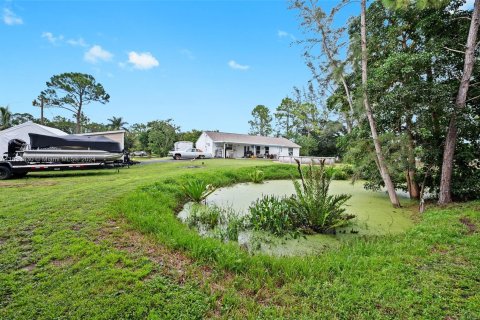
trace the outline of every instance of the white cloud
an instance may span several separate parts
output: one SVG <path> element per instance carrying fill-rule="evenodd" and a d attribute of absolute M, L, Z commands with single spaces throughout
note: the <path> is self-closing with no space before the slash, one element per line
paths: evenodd
<path fill-rule="evenodd" d="M 98 45 L 93 45 L 86 53 L 85 51 L 84 57 L 85 61 L 92 63 L 96 63 L 100 61 L 110 61 L 114 55 L 109 52 Z"/>
<path fill-rule="evenodd" d="M 230 60 L 228 63 L 228 64 L 232 69 L 239 70 L 246 70 L 250 69 L 250 66 L 248 65 L 242 65 L 233 60 Z"/>
<path fill-rule="evenodd" d="M 4 8 L 3 11 L 3 19 L 4 23 L 11 26 L 14 25 L 19 25 L 23 24 L 23 19 L 17 16 L 14 12 L 7 8 Z"/>
<path fill-rule="evenodd" d="M 182 49 L 181 51 L 180 49 L 180 53 L 184 56 L 188 58 L 190 60 L 194 60 L 196 58 L 192 52 L 190 50 L 186 49 Z"/>
<path fill-rule="evenodd" d="M 76 39 L 70 39 L 66 41 L 68 44 L 72 46 L 87 47 L 88 45 L 83 38 L 80 38 Z"/>
<path fill-rule="evenodd" d="M 291 34 L 285 31 L 280 30 L 277 32 L 277 36 L 280 38 L 288 37 L 289 38 L 293 40 L 295 40 L 295 37 Z"/>
<path fill-rule="evenodd" d="M 63 36 L 61 35 L 56 37 L 50 32 L 43 32 L 41 36 L 43 38 L 47 39 L 47 41 L 54 45 L 58 43 L 59 41 L 63 40 Z"/>
<path fill-rule="evenodd" d="M 128 58 L 128 63 L 132 64 L 134 68 L 142 70 L 145 70 L 160 66 L 158 61 L 150 52 L 138 53 L 134 51 L 130 51 L 128 55 L 129 59 Z"/>

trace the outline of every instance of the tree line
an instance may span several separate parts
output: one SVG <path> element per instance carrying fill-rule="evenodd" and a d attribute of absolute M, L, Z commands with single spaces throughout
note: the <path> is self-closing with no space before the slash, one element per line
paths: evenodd
<path fill-rule="evenodd" d="M 346 6 L 359 5 L 356 1 L 342 0 L 329 12 L 323 9 L 321 1 L 291 1 L 291 9 L 298 13 L 305 38 L 296 42 L 305 48 L 304 58 L 313 75 L 303 102 L 314 103 L 313 107 L 305 104 L 303 113 L 309 121 L 303 122 L 301 116 L 293 123 L 292 113 L 277 108 L 275 116 L 282 120 L 283 130 L 277 133 L 301 142 L 317 130 L 315 124 L 332 118 L 341 123 L 334 143 L 345 160 L 355 165 L 357 176 L 367 180 L 367 187 L 375 189 L 386 186 L 393 206 L 400 205 L 395 189 L 405 189 L 414 198 L 421 199 L 427 191 L 443 204 L 456 200 L 480 198 L 480 110 L 479 65 L 474 63 L 478 52 L 477 34 L 480 21 L 480 0 L 475 1 L 473 10 L 464 8 L 465 0 L 412 1 L 394 0 L 374 1 L 367 7 L 366 0 L 360 0 L 360 15 L 339 26 L 338 13 Z M 292 105 L 288 99 L 284 105 Z M 299 107 L 298 98 L 294 109 Z"/>

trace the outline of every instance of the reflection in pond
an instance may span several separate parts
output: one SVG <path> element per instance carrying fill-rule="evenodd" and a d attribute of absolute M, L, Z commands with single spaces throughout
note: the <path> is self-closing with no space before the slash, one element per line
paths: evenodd
<path fill-rule="evenodd" d="M 239 235 L 239 243 L 253 251 L 258 250 L 275 255 L 301 255 L 318 253 L 328 248 L 338 246 L 343 240 L 372 235 L 385 235 L 402 233 L 413 225 L 407 210 L 393 208 L 384 192 L 373 192 L 364 189 L 361 183 L 353 185 L 348 181 L 332 181 L 330 188 L 330 194 L 336 194 L 345 193 L 353 196 L 346 204 L 346 211 L 356 216 L 351 226 L 339 229 L 335 235 L 316 234 L 296 239 L 280 239 L 262 234 L 242 231 Z M 244 183 L 229 187 L 219 189 L 207 198 L 207 204 L 230 209 L 240 216 L 248 214 L 248 208 L 252 202 L 266 195 L 288 196 L 295 193 L 293 185 L 291 180 L 280 180 L 276 181 L 267 181 L 261 184 Z M 188 205 L 178 216 L 184 221 L 188 216 Z M 403 204 L 408 204 L 408 199 L 403 199 Z"/>

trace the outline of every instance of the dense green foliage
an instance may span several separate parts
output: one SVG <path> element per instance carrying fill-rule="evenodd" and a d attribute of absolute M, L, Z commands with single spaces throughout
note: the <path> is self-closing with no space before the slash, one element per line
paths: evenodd
<path fill-rule="evenodd" d="M 207 168 L 187 169 L 175 163 L 163 163 L 134 167 L 117 173 L 109 171 L 34 174 L 28 179 L 1 181 L 0 189 L 0 319 L 94 318 L 99 319 L 126 318 L 134 319 L 265 318 L 333 318 L 382 319 L 399 318 L 442 319 L 446 318 L 479 319 L 480 287 L 479 283 L 480 245 L 480 203 L 476 202 L 440 209 L 430 208 L 421 218 L 418 225 L 403 235 L 358 239 L 314 257 L 277 258 L 261 255 L 251 256 L 235 245 L 210 238 L 203 238 L 176 219 L 175 212 L 185 199 L 179 186 L 193 178 L 204 180 L 219 186 L 249 180 L 248 174 L 256 167 L 261 166 L 267 178 L 285 179 L 297 173 L 293 166 L 275 165 L 262 161 L 207 161 Z"/>
<path fill-rule="evenodd" d="M 461 73 L 464 57 L 445 48 L 456 48 L 458 43 L 465 43 L 467 34 L 469 11 L 460 10 L 463 1 L 452 1 L 437 8 L 418 10 L 413 6 L 407 9 L 387 9 L 378 0 L 368 8 L 367 15 L 370 66 L 369 71 L 370 80 L 368 89 L 371 99 L 376 102 L 375 113 L 382 140 L 383 152 L 387 159 L 392 177 L 397 187 L 407 190 L 413 184 L 421 185 L 425 179 L 426 185 L 433 194 L 438 190 L 445 132 L 458 87 L 457 74 Z M 469 163 L 480 157 L 480 143 L 478 131 L 480 116 L 477 99 L 470 100 L 461 118 L 466 119 L 458 124 L 460 131 L 454 165 L 453 195 L 456 200 L 476 199 L 480 193 L 477 181 L 480 177 L 480 171 L 472 167 Z M 365 122 L 361 122 L 359 127 L 342 139 L 342 148 L 346 153 L 346 159 L 357 165 L 357 172 L 361 172 L 373 189 L 383 185 L 373 158 L 373 147 L 369 139 L 369 133 Z M 350 27 L 351 51 L 357 52 L 358 42 L 354 41 L 358 33 L 359 23 L 358 19 L 353 21 Z M 354 86 L 358 86 L 359 78 L 359 70 L 354 68 L 352 76 Z M 478 89 L 474 85 L 469 92 L 469 96 L 474 97 L 478 95 Z M 407 171 L 413 172 L 414 180 L 410 182 L 405 179 Z M 421 166 L 415 163 L 415 159 L 421 159 Z M 474 74 L 478 75 L 479 66 L 477 64 Z"/>
<path fill-rule="evenodd" d="M 419 198 L 422 185 L 434 197 L 438 192 L 447 127 L 454 114 L 458 120 L 457 127 L 459 132 L 453 165 L 452 195 L 455 200 L 478 199 L 480 171 L 470 164 L 480 157 L 480 143 L 479 136 L 480 118 L 478 76 L 480 68 L 477 62 L 474 68 L 465 108 L 456 111 L 455 102 L 464 65 L 464 53 L 472 12 L 465 9 L 463 0 L 431 1 L 376 0 L 369 4 L 366 14 L 366 43 L 368 51 L 367 92 L 372 107 L 383 155 L 395 187 L 409 192 L 412 198 Z M 291 7 L 297 11 L 306 38 L 298 42 L 305 45 L 305 57 L 307 66 L 312 70 L 312 80 L 309 84 L 308 93 L 301 96 L 303 101 L 314 102 L 320 113 L 335 114 L 346 130 L 336 129 L 330 137 L 338 143 L 336 154 L 341 154 L 345 160 L 355 165 L 357 175 L 368 180 L 367 188 L 378 189 L 385 185 L 380 174 L 371 136 L 371 129 L 362 108 L 364 88 L 361 77 L 360 16 L 342 24 L 337 23 L 345 2 L 340 1 L 329 13 L 321 1 L 291 1 Z M 286 101 L 278 109 L 282 129 L 291 133 L 293 103 Z M 304 149 L 313 153 L 314 142 L 311 135 L 299 140 Z M 328 96 L 326 103 L 317 97 Z"/>
<path fill-rule="evenodd" d="M 296 215 L 291 206 L 288 198 L 279 198 L 275 196 L 266 195 L 254 202 L 249 208 L 249 222 L 252 229 L 258 231 L 266 231 L 271 233 L 276 236 L 281 236 L 290 235 L 294 237 L 298 236 L 303 220 Z"/>

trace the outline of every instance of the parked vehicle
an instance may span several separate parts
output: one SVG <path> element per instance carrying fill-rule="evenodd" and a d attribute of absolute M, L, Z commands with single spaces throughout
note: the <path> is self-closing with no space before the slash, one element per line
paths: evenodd
<path fill-rule="evenodd" d="M 177 151 L 185 151 L 185 150 L 194 148 L 194 146 L 193 142 L 189 141 L 178 141 L 174 143 L 174 150 Z"/>
<path fill-rule="evenodd" d="M 202 151 L 202 150 L 194 148 L 192 148 L 182 151 L 170 151 L 167 155 L 172 156 L 175 160 L 186 159 L 206 159 L 211 158 L 213 157 L 211 153 L 207 153 Z"/>
<path fill-rule="evenodd" d="M 13 139 L 8 142 L 8 151 L 0 162 L 0 180 L 7 179 L 12 176 L 23 177 L 29 172 L 36 171 L 54 171 L 109 168 L 118 167 L 130 164 L 121 159 L 125 155 L 119 143 L 104 137 L 78 136 L 74 135 L 58 136 L 51 136 L 29 133 L 30 145 L 19 139 Z"/>
<path fill-rule="evenodd" d="M 148 156 L 147 152 L 143 151 L 136 151 L 132 152 L 132 155 L 138 157 L 143 157 Z"/>

